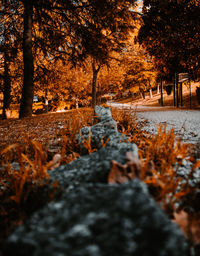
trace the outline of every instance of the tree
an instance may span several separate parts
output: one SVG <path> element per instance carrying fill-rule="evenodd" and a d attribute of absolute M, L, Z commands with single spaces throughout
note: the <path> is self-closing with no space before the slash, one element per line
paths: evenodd
<path fill-rule="evenodd" d="M 78 102 L 83 105 L 86 100 L 88 100 L 88 97 L 91 96 L 91 81 L 92 79 L 91 66 L 89 65 L 85 67 L 81 67 L 77 66 L 76 68 L 69 63 L 63 64 L 61 60 L 59 60 L 50 66 L 46 66 L 48 69 L 48 71 L 45 71 L 45 77 L 43 74 L 43 69 L 41 69 L 41 75 L 35 83 L 37 90 L 37 95 L 45 97 L 44 88 L 44 83 L 48 91 L 48 99 L 52 102 L 54 98 L 54 108 L 57 108 L 61 104 L 66 101 L 70 101 L 74 103 Z M 40 73 L 37 71 L 38 75 Z"/>
<path fill-rule="evenodd" d="M 25 0 L 23 1 L 24 7 L 24 16 L 23 20 L 24 20 L 23 41 L 23 61 L 24 65 L 23 84 L 22 97 L 21 101 L 19 117 L 24 117 L 32 115 L 32 108 L 34 92 L 33 80 L 34 72 L 33 56 L 32 49 L 32 38 L 33 16 L 33 1 L 31 0 Z"/>
<path fill-rule="evenodd" d="M 64 54 L 68 55 L 71 62 L 76 65 L 86 60 L 88 56 L 92 57 L 97 65 L 97 69 L 93 66 L 94 74 L 98 73 L 99 65 L 104 64 L 108 62 L 110 49 L 118 50 L 123 46 L 122 42 L 126 37 L 131 25 L 130 21 L 133 16 L 131 9 L 134 5 L 136 1 L 132 0 L 123 1 L 123 0 L 102 1 L 98 0 L 94 1 L 89 0 L 75 1 L 70 0 L 66 1 L 62 0 L 56 1 L 31 1 L 26 0 L 21 1 L 24 6 L 24 32 L 23 41 L 24 63 L 24 76 L 22 102 L 20 109 L 20 117 L 31 116 L 32 97 L 33 99 L 33 74 L 34 70 L 33 65 L 32 49 L 31 34 L 36 23 L 38 23 L 39 32 L 36 37 L 34 45 L 40 48 L 50 58 L 57 58 Z M 95 77 L 93 85 L 95 84 Z"/>
<path fill-rule="evenodd" d="M 149 90 L 151 92 L 152 88 L 155 84 L 155 79 L 156 81 L 157 74 L 154 63 L 154 58 L 151 57 L 148 53 L 143 46 L 139 45 L 139 44 L 135 39 L 137 38 L 138 32 L 140 28 L 140 22 L 137 22 L 137 25 L 135 31 L 131 35 L 129 39 L 127 44 L 126 51 L 124 51 L 121 57 L 121 64 L 123 64 L 125 72 L 124 75 L 123 87 L 126 89 L 133 90 L 131 91 L 137 92 L 139 91 L 143 98 L 144 96 L 145 98 L 145 91 Z"/>
<path fill-rule="evenodd" d="M 1 63 L 3 72 L 1 78 L 3 81 L 3 119 L 7 119 L 6 112 L 9 108 L 11 101 L 11 87 L 12 81 L 17 79 L 17 72 L 15 72 L 18 68 L 19 61 L 18 54 L 18 49 L 21 43 L 20 36 L 21 31 L 17 23 L 16 25 L 16 18 L 18 17 L 18 13 L 14 8 L 16 5 L 9 1 L 5 2 L 3 0 L 0 10 L 0 54 L 2 54 Z M 14 64 L 16 60 L 17 64 Z"/>
<path fill-rule="evenodd" d="M 23 86 L 21 103 L 20 108 L 20 117 L 30 116 L 32 112 L 32 107 L 34 91 L 34 68 L 37 70 L 36 66 L 38 49 L 43 56 L 43 58 L 53 62 L 60 58 L 65 60 L 64 56 L 68 56 L 68 60 L 74 65 L 81 65 L 89 56 L 93 61 L 93 69 L 94 73 L 93 80 L 93 89 L 95 88 L 99 67 L 108 63 L 110 59 L 110 51 L 120 51 L 124 46 L 124 41 L 128 35 L 128 31 L 132 28 L 132 19 L 134 16 L 133 8 L 137 0 L 109 0 L 103 1 L 97 0 L 93 1 L 89 0 L 74 1 L 70 0 L 60 0 L 56 1 L 50 0 L 32 0 L 10 1 L 4 1 L 4 4 L 7 8 L 12 1 L 15 10 L 23 10 L 23 15 L 19 12 L 19 17 L 23 17 L 23 60 L 24 64 L 23 73 Z M 14 20 L 17 24 L 18 19 Z M 92 94 L 95 95 L 95 90 Z"/>
<path fill-rule="evenodd" d="M 199 1 L 189 0 L 184 1 L 182 0 L 173 0 L 169 1 L 165 0 L 143 0 L 143 14 L 142 19 L 143 23 L 139 33 L 139 42 L 145 46 L 150 55 L 155 57 L 156 65 L 161 75 L 169 79 L 173 76 L 175 72 L 182 72 L 184 71 L 192 73 L 196 76 L 199 72 L 200 48 L 200 36 L 199 32 L 200 28 L 200 18 L 199 20 L 200 6 Z"/>
<path fill-rule="evenodd" d="M 98 93 L 99 95 L 103 95 L 109 93 L 117 93 L 123 90 L 123 87 L 122 87 L 126 70 L 125 71 L 125 67 L 123 64 L 121 60 L 121 54 L 123 53 L 113 53 L 112 57 L 113 57 L 111 61 L 109 62 L 109 66 L 106 66 L 102 67 L 102 68 L 99 75 L 98 84 Z"/>

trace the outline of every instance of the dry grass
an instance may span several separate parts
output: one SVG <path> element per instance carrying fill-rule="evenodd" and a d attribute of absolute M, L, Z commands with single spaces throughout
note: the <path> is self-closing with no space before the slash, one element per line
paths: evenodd
<path fill-rule="evenodd" d="M 79 156 L 79 148 L 76 141 L 76 135 L 82 126 L 89 126 L 93 124 L 93 109 L 82 109 L 67 112 L 36 116 L 32 118 L 26 118 L 22 120 L 10 120 L 2 121 L 0 125 L 0 145 L 1 155 L 0 159 L 1 163 L 0 174 L 0 199 L 2 203 L 0 207 L 0 238 L 5 237 L 28 216 L 26 207 L 30 204 L 29 197 L 36 187 L 44 187 L 48 181 L 48 171 L 62 164 L 68 163 Z M 141 128 L 143 124 L 137 121 L 135 111 L 127 110 L 120 110 L 112 109 L 113 118 L 117 121 L 119 131 L 127 136 L 128 140 L 134 143 L 138 146 L 141 163 L 140 172 L 140 177 L 148 186 L 151 193 L 157 201 L 170 216 L 176 212 L 176 202 L 183 202 L 182 207 L 187 206 L 187 202 L 193 197 L 196 189 L 190 186 L 190 175 L 186 178 L 177 176 L 176 170 L 181 166 L 183 160 L 191 155 L 188 145 L 184 144 L 179 140 L 177 140 L 173 130 L 167 132 L 166 127 L 159 126 L 157 135 L 151 135 L 143 131 Z M 84 142 L 89 153 L 93 152 L 89 135 L 89 140 Z M 194 158 L 191 158 L 194 164 L 191 173 L 200 165 Z M 133 157 L 127 165 L 135 164 Z M 195 234 L 195 242 L 199 239 Z M 176 220 L 181 218 L 176 214 Z M 105 146 L 107 142 L 101 145 Z"/>
<path fill-rule="evenodd" d="M 134 143 L 138 146 L 139 152 L 139 157 L 141 162 L 140 173 L 139 175 L 134 175 L 138 173 L 138 160 L 132 158 L 132 163 L 127 158 L 127 163 L 124 165 L 114 162 L 109 177 L 109 182 L 113 183 L 114 179 L 118 184 L 139 176 L 147 185 L 151 194 L 154 198 L 170 217 L 181 227 L 187 238 L 192 245 L 200 242 L 200 226 L 198 221 L 200 217 L 199 209 L 196 196 L 198 193 L 200 186 L 200 182 L 194 187 L 191 183 L 192 176 L 196 168 L 200 167 L 200 161 L 191 155 L 193 155 L 191 144 L 182 143 L 180 139 L 176 139 L 173 128 L 169 131 L 167 131 L 166 126 L 158 126 L 157 134 L 151 135 L 141 129 L 141 124 L 137 122 L 134 113 L 115 110 L 114 114 L 115 118 L 118 122 L 118 129 L 122 132 L 129 138 L 129 141 Z M 181 176 L 176 173 L 181 166 L 184 159 L 190 160 L 192 168 L 186 176 Z"/>
<path fill-rule="evenodd" d="M 5 237 L 31 213 L 29 208 L 34 210 L 40 207 L 40 202 L 36 202 L 30 201 L 30 197 L 34 200 L 42 190 L 48 183 L 49 176 L 48 171 L 62 164 L 68 163 L 79 156 L 79 149 L 75 137 L 81 127 L 92 124 L 93 109 L 84 109 L 82 110 L 70 111 L 66 113 L 59 113 L 37 116 L 20 120 L 3 120 L 0 125 L 1 138 L 0 149 L 1 153 L 0 160 L 0 199 L 1 203 L 0 208 L 0 239 Z"/>

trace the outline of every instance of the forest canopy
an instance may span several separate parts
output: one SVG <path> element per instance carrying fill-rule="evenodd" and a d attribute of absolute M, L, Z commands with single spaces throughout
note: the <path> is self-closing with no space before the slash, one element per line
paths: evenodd
<path fill-rule="evenodd" d="M 193 0 L 170 0 L 172 1 L 164 0 L 143 0 L 143 8 L 142 25 L 138 36 L 139 42 L 143 44 L 151 56 L 154 56 L 156 61 L 156 65 L 159 71 L 165 75 L 171 76 L 176 72 L 189 72 L 195 78 L 199 76 L 200 71 L 199 66 L 200 68 L 200 20 L 199 16 L 200 10 L 200 2 Z"/>
<path fill-rule="evenodd" d="M 12 102 L 20 103 L 19 118 L 33 115 L 33 99 L 35 94 L 44 100 L 51 100 L 55 103 L 61 101 L 80 101 L 83 106 L 85 102 L 93 105 L 97 104 L 98 96 L 108 93 L 121 93 L 127 90 L 134 92 L 146 91 L 153 87 L 157 84 L 160 77 L 171 81 L 175 73 L 184 72 L 190 73 L 193 79 L 198 79 L 200 72 L 200 33 L 200 21 L 199 17 L 200 9 L 200 1 L 190 0 L 161 0 L 144 0 L 141 8 L 141 1 L 133 0 L 84 0 L 78 1 L 66 0 L 48 1 L 40 0 L 23 1 L 11 0 L 0 0 L 0 86 L 3 97 L 3 117 L 6 118 L 6 112 Z"/>

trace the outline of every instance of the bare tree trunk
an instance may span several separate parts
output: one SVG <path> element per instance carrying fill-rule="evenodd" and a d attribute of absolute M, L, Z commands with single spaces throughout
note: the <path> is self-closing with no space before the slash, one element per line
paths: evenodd
<path fill-rule="evenodd" d="M 151 100 L 153 97 L 152 88 L 149 89 L 150 96 Z"/>
<path fill-rule="evenodd" d="M 163 82 L 162 77 L 160 81 L 161 95 L 161 100 L 160 98 L 161 106 L 165 105 L 163 103 Z"/>
<path fill-rule="evenodd" d="M 9 71 L 9 57 L 7 52 L 5 48 L 4 57 L 4 82 L 3 99 L 3 119 L 7 119 L 6 110 L 9 108 L 11 100 L 11 83 Z"/>
<path fill-rule="evenodd" d="M 33 58 L 32 49 L 32 34 L 33 12 L 33 8 L 32 1 L 30 0 L 24 0 L 24 22 L 23 43 L 23 52 L 24 72 L 23 87 L 22 92 L 22 96 L 20 108 L 20 112 L 19 117 L 21 118 L 29 116 L 33 115 L 32 114 L 32 108 L 34 92 L 33 78 L 34 72 Z"/>
<path fill-rule="evenodd" d="M 45 113 L 48 113 L 48 86 L 46 86 L 45 91 L 44 103 L 44 107 Z"/>
<path fill-rule="evenodd" d="M 173 101 L 175 107 L 176 105 L 176 72 L 174 76 L 173 87 Z"/>
<path fill-rule="evenodd" d="M 157 94 L 161 93 L 160 92 L 159 87 L 159 82 L 157 85 Z"/>
<path fill-rule="evenodd" d="M 92 66 L 93 70 L 93 74 L 92 89 L 92 107 L 95 107 L 97 101 L 96 96 L 97 80 L 98 73 L 100 69 L 101 66 L 99 64 L 97 68 L 96 69 L 95 64 L 93 61 Z"/>
<path fill-rule="evenodd" d="M 139 91 L 140 89 L 140 93 L 141 99 L 145 99 L 145 91 L 144 90 L 140 88 Z"/>

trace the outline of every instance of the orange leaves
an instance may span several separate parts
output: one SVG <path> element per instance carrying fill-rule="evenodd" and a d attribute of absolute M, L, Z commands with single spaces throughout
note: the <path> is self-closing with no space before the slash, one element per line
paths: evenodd
<path fill-rule="evenodd" d="M 183 160 L 188 158 L 189 150 L 188 145 L 183 143 L 179 140 L 176 139 L 173 129 L 167 131 L 167 127 L 159 126 L 157 134 L 151 135 L 138 129 L 137 120 L 132 121 L 128 111 L 123 115 L 119 110 L 119 119 L 117 119 L 117 112 L 115 109 L 116 120 L 119 120 L 118 126 L 120 130 L 124 132 L 126 136 L 129 135 L 129 142 L 136 143 L 138 147 L 141 164 L 139 170 L 139 175 L 142 181 L 146 183 L 155 199 L 157 201 L 162 205 L 165 210 L 175 208 L 175 203 L 180 201 L 193 191 L 188 180 L 192 177 L 193 170 L 199 167 L 200 163 L 199 161 L 194 164 L 187 178 L 177 175 L 177 171 L 182 164 Z M 135 168 L 134 161 L 128 161 L 124 166 L 112 160 L 112 167 L 108 179 L 108 183 L 122 183 L 138 176 Z"/>
<path fill-rule="evenodd" d="M 188 186 L 188 182 L 186 179 L 183 183 L 183 177 L 178 177 L 176 171 L 180 166 L 183 160 L 188 156 L 188 152 L 187 145 L 180 142 L 180 140 L 176 140 L 174 130 L 167 131 L 166 126 L 164 127 L 159 125 L 157 135 L 152 136 L 147 140 L 145 156 L 146 157 L 142 162 L 142 169 L 141 171 L 142 175 L 142 179 L 148 186 L 156 188 L 160 192 L 154 196 L 157 201 L 162 202 L 163 207 L 167 207 L 168 204 L 174 204 L 178 200 L 188 194 L 191 190 Z"/>
<path fill-rule="evenodd" d="M 108 181 L 110 184 L 113 183 L 122 183 L 126 181 L 128 181 L 134 178 L 138 178 L 140 177 L 140 173 L 141 167 L 140 160 L 131 152 L 127 152 L 126 155 L 126 162 L 128 162 L 124 165 L 121 164 L 116 162 L 117 161 L 112 161 L 112 167 L 108 177 Z"/>
<path fill-rule="evenodd" d="M 19 144 L 14 144 L 7 146 L 4 150 L 3 149 L 1 153 L 4 154 L 5 154 L 13 149 L 15 149 L 19 147 Z"/>
<path fill-rule="evenodd" d="M 19 172 L 15 170 L 13 172 L 13 182 L 12 184 L 14 192 L 14 195 L 10 196 L 10 199 L 14 200 L 18 205 L 21 201 L 23 191 L 25 183 L 27 182 L 27 177 L 29 176 L 30 168 L 29 166 L 27 169 L 26 167 L 22 173 L 21 172 L 22 170 Z"/>
<path fill-rule="evenodd" d="M 181 212 L 175 212 L 173 213 L 174 221 L 182 230 L 186 235 L 188 231 L 189 220 L 188 217 L 188 213 L 187 213 L 183 210 L 179 211 Z"/>
<path fill-rule="evenodd" d="M 41 180 L 49 177 L 47 172 L 47 168 L 48 164 L 46 164 L 46 154 L 44 153 L 42 145 L 38 142 L 29 139 L 27 135 L 25 135 L 26 146 L 21 146 L 17 144 L 12 145 L 3 150 L 2 153 L 4 156 L 5 165 L 5 169 L 7 168 L 9 179 L 10 188 L 13 192 L 13 195 L 9 197 L 18 204 L 21 202 L 25 184 L 31 184 L 36 183 Z M 14 160 L 18 162 L 18 166 L 14 167 L 14 166 L 10 164 Z M 33 151 L 33 157 L 30 156 L 29 151 Z"/>
<path fill-rule="evenodd" d="M 47 165 L 47 170 L 51 170 L 56 168 L 60 166 L 61 161 L 62 157 L 60 154 L 55 154 L 53 157 L 52 161 L 48 162 Z"/>
<path fill-rule="evenodd" d="M 182 210 L 178 212 L 174 212 L 173 217 L 174 217 L 174 221 L 181 229 L 182 230 L 189 241 L 195 243 L 193 244 L 197 244 L 200 243 L 200 214 L 198 213 L 188 213 L 183 210 Z"/>
<path fill-rule="evenodd" d="M 200 160 L 198 161 L 195 163 L 194 162 L 193 169 L 193 170 L 200 167 Z"/>
<path fill-rule="evenodd" d="M 105 142 L 104 141 L 102 137 L 101 139 L 101 143 L 103 148 L 106 147 L 107 144 L 110 139 L 111 138 L 107 138 Z"/>
<path fill-rule="evenodd" d="M 10 198 L 19 204 L 22 199 L 25 200 L 23 196 L 26 192 L 27 195 L 33 188 L 33 186 L 41 186 L 49 176 L 48 170 L 58 167 L 62 163 L 68 163 L 78 157 L 79 157 L 79 153 L 75 151 L 78 149 L 76 141 L 76 135 L 81 127 L 90 124 L 93 110 L 88 109 L 86 110 L 71 111 L 68 113 L 51 114 L 43 116 L 39 116 L 28 119 L 20 120 L 13 120 L 5 121 L 4 126 L 2 128 L 5 132 L 10 134 L 9 141 L 7 139 L 8 135 L 5 136 L 5 141 L 3 144 L 8 143 L 12 144 L 2 150 L 0 159 L 4 170 L 0 175 L 0 183 L 6 188 L 10 190 L 11 197 Z M 15 134 L 14 141 L 12 141 L 12 134 Z M 7 129 L 12 126 L 12 129 Z M 89 141 L 88 147 L 91 143 Z M 48 160 L 50 157 L 51 161 Z"/>
<path fill-rule="evenodd" d="M 93 153 L 94 152 L 98 150 L 93 148 L 92 149 L 91 138 L 91 128 L 89 128 L 88 140 L 86 139 L 82 136 L 83 142 L 82 141 L 84 148 L 86 148 L 89 154 Z"/>

